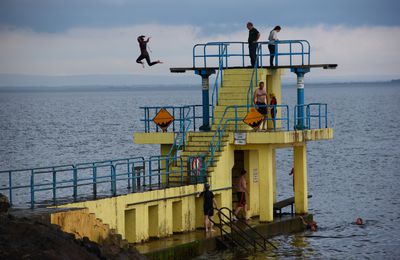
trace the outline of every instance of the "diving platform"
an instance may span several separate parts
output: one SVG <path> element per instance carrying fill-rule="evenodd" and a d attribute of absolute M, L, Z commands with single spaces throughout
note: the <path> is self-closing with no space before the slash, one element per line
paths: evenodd
<path fill-rule="evenodd" d="M 193 72 L 201 77 L 202 104 L 160 106 L 142 106 L 141 129 L 133 134 L 135 144 L 159 144 L 159 154 L 146 158 L 142 156 L 111 160 L 26 169 L 0 171 L 0 192 L 8 194 L 11 205 L 32 208 L 47 206 L 63 208 L 85 208 L 89 214 L 93 214 L 130 243 L 141 243 L 153 237 L 159 238 L 204 227 L 203 199 L 196 197 L 203 189 L 205 183 L 210 184 L 218 207 L 232 209 L 237 206 L 235 185 L 241 171 L 245 170 L 248 192 L 246 199 L 249 210 L 244 213 L 244 217 L 254 217 L 260 222 L 274 223 L 274 205 L 277 201 L 276 151 L 285 148 L 293 151 L 294 212 L 299 215 L 308 214 L 308 188 L 307 143 L 311 141 L 329 140 L 333 138 L 333 119 L 328 104 L 316 101 L 306 102 L 304 76 L 315 69 L 335 69 L 337 64 L 311 64 L 311 48 L 309 42 L 304 40 L 275 41 L 277 53 L 268 54 L 268 42 L 259 42 L 256 54 L 256 64 L 250 68 L 246 42 L 211 42 L 193 46 L 193 62 L 191 66 L 171 68 L 172 73 Z M 281 76 L 288 71 L 296 73 L 297 83 L 293 91 L 297 92 L 297 102 L 293 104 L 283 104 Z M 268 96 L 266 105 L 254 104 L 254 93 L 263 81 Z M 277 66 L 267 66 L 273 54 Z M 260 130 L 260 124 L 265 120 L 265 130 Z M 261 107 L 268 113 L 262 115 L 258 111 Z M 214 82 L 209 83 L 211 74 L 215 76 Z M 219 222 L 215 215 L 213 221 Z M 277 102 L 271 102 L 273 96 Z"/>
<path fill-rule="evenodd" d="M 338 65 L 336 64 L 311 64 L 309 65 L 290 65 L 268 66 L 263 66 L 258 68 L 263 69 L 290 69 L 294 68 L 295 69 L 310 69 L 314 68 L 331 69 L 336 69 Z M 173 67 L 175 68 L 170 68 L 170 72 L 173 73 L 183 73 L 191 71 L 195 71 L 204 70 L 214 71 L 214 72 L 220 68 L 218 67 L 207 67 L 203 68 L 199 67 Z M 228 68 L 233 69 L 238 69 L 253 68 L 250 66 L 245 66 L 247 67 L 239 66 L 233 66 Z"/>

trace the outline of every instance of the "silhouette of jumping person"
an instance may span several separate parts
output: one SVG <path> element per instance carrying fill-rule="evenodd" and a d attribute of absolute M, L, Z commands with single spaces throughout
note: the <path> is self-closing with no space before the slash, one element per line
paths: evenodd
<path fill-rule="evenodd" d="M 152 62 L 151 62 L 149 54 L 147 50 L 147 43 L 149 42 L 150 38 L 149 36 L 146 41 L 144 35 L 142 35 L 137 38 L 139 45 L 141 53 L 139 57 L 137 58 L 136 62 L 142 64 L 144 68 L 143 58 L 144 59 L 146 59 L 148 65 L 151 66 L 156 65 L 154 64 L 163 63 L 159 60 Z"/>

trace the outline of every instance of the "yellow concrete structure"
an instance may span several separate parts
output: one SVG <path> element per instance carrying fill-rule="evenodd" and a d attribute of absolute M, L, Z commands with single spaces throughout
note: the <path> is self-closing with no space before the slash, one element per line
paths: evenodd
<path fill-rule="evenodd" d="M 292 148 L 294 156 L 295 181 L 295 209 L 297 214 L 303 214 L 308 212 L 307 189 L 307 154 L 306 145 L 307 141 L 328 140 L 333 138 L 333 129 L 329 128 L 293 131 L 282 130 L 281 122 L 277 121 L 277 131 L 255 132 L 248 126 L 239 121 L 238 130 L 244 134 L 244 142 L 239 143 L 235 142 L 234 125 L 228 127 L 222 139 L 221 149 L 215 153 L 215 160 L 207 170 L 208 174 L 208 180 L 215 195 L 219 207 L 234 208 L 236 199 L 235 192 L 235 178 L 240 169 L 244 169 L 248 172 L 247 181 L 249 192 L 247 199 L 248 209 L 247 216 L 259 216 L 260 221 L 267 222 L 273 221 L 274 216 L 273 205 L 276 200 L 276 149 Z M 202 184 L 198 184 L 136 193 L 109 198 L 70 204 L 63 207 L 83 207 L 107 224 L 129 242 L 137 242 L 144 241 L 152 237 L 161 237 L 168 236 L 176 232 L 185 232 L 203 226 L 203 200 L 195 196 L 204 189 Z M 215 130 L 227 106 L 247 104 L 247 93 L 253 69 L 224 69 L 223 74 L 223 81 L 219 93 L 218 105 L 214 108 L 214 120 L 210 132 L 188 132 L 185 145 L 180 153 L 183 163 L 186 163 L 189 156 L 207 154 Z M 174 142 L 174 132 L 158 133 L 134 133 L 134 141 L 138 144 L 160 144 L 160 151 L 162 155 L 166 155 Z M 260 68 L 258 72 L 258 80 L 266 82 L 268 94 L 273 92 L 277 99 L 278 105 L 282 103 L 281 78 L 284 69 L 271 69 Z M 241 109 L 237 115 L 243 118 L 247 113 L 246 109 Z M 232 118 L 234 114 L 233 109 L 225 115 Z M 277 117 L 281 117 L 281 112 L 278 108 Z"/>

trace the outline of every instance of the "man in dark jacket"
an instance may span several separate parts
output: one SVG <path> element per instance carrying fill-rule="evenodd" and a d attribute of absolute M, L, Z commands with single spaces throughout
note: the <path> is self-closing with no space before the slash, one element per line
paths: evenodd
<path fill-rule="evenodd" d="M 249 50 L 249 54 L 251 62 L 252 67 L 254 67 L 256 62 L 256 53 L 258 44 L 257 42 L 260 37 L 260 34 L 256 28 L 254 28 L 252 23 L 250 22 L 247 23 L 247 28 L 249 31 L 248 44 Z"/>

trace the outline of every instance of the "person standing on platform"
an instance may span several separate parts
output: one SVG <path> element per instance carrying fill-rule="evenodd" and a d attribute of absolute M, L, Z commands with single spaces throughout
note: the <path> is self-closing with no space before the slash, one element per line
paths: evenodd
<path fill-rule="evenodd" d="M 275 120 L 277 109 L 276 104 L 277 106 L 277 100 L 274 94 L 272 92 L 270 95 L 270 101 L 271 111 L 270 109 L 271 117 L 272 121 L 273 119 L 274 131 L 276 128 L 276 120 Z"/>
<path fill-rule="evenodd" d="M 240 178 L 238 179 L 237 188 L 237 194 L 238 204 L 236 209 L 234 213 L 233 220 L 236 221 L 237 219 L 236 217 L 242 209 L 244 209 L 244 213 L 246 220 L 250 219 L 247 217 L 247 211 L 246 194 L 248 194 L 247 184 L 246 179 L 246 170 L 243 169 L 240 174 Z"/>
<path fill-rule="evenodd" d="M 248 41 L 249 53 L 251 64 L 252 67 L 254 67 L 256 63 L 256 59 L 257 59 L 256 55 L 258 43 L 256 42 L 259 40 L 260 36 L 260 34 L 256 28 L 254 28 L 252 23 L 250 22 L 247 23 L 247 28 L 249 31 Z"/>
<path fill-rule="evenodd" d="M 208 231 L 214 232 L 213 225 L 212 221 L 210 219 L 214 214 L 214 207 L 217 208 L 217 204 L 212 191 L 210 191 L 210 185 L 206 183 L 205 185 L 204 183 L 204 191 L 198 194 L 197 197 L 203 196 L 204 200 L 203 205 L 204 221 L 205 229 L 206 232 L 210 232 Z"/>
<path fill-rule="evenodd" d="M 278 34 L 281 30 L 281 28 L 278 24 L 278 26 L 274 26 L 276 27 L 270 32 L 268 39 L 269 42 L 268 47 L 270 54 L 270 65 L 271 67 L 275 66 L 273 64 L 274 57 L 276 56 L 276 43 L 273 42 L 278 41 L 277 32 Z"/>
<path fill-rule="evenodd" d="M 257 111 L 263 115 L 264 117 L 262 128 L 262 130 L 266 130 L 266 123 L 268 111 L 267 106 L 267 93 L 265 88 L 264 87 L 264 82 L 260 82 L 259 85 L 259 86 L 254 93 L 254 104 L 256 105 Z"/>
<path fill-rule="evenodd" d="M 144 64 L 142 60 L 144 59 L 146 60 L 148 65 L 151 66 L 152 66 L 159 63 L 163 63 L 159 60 L 155 61 L 156 62 L 151 62 L 149 54 L 147 50 L 147 43 L 149 42 L 150 38 L 149 36 L 146 41 L 144 35 L 142 35 L 137 38 L 139 45 L 141 53 L 139 57 L 137 58 L 136 62 L 140 64 L 144 67 Z"/>

